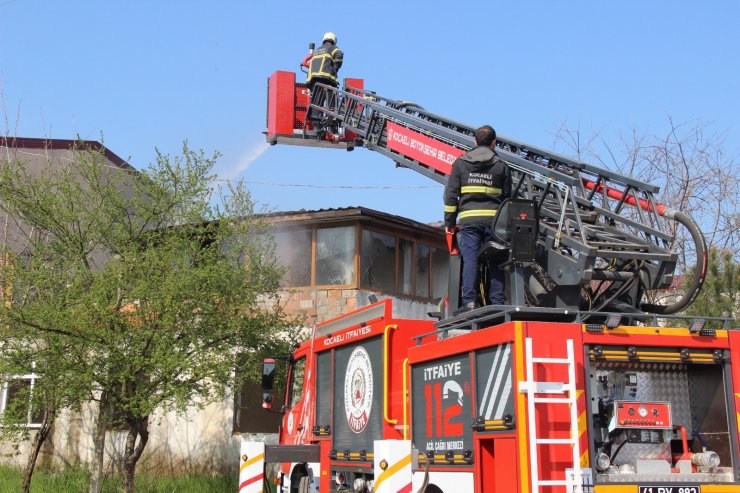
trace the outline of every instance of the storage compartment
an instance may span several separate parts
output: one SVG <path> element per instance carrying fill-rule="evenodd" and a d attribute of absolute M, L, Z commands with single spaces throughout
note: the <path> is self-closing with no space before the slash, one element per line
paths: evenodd
<path fill-rule="evenodd" d="M 731 393 L 727 384 L 728 373 L 725 365 L 715 352 L 658 348 L 590 348 L 589 392 L 591 427 L 591 461 L 596 477 L 596 483 L 625 482 L 731 482 L 736 479 L 733 472 L 738 459 L 733 452 L 733 430 L 730 420 L 732 403 L 725 397 Z"/>

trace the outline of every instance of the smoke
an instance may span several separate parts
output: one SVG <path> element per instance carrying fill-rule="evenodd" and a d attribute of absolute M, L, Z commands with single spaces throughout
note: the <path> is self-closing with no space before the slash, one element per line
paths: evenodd
<path fill-rule="evenodd" d="M 227 180 L 234 180 L 242 173 L 249 169 L 249 168 L 270 146 L 266 141 L 260 141 L 247 150 L 238 160 L 236 165 L 219 173 L 220 178 Z"/>

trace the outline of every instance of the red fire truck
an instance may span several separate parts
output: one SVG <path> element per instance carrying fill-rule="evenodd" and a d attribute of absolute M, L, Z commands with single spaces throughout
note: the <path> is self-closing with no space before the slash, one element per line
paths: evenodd
<path fill-rule="evenodd" d="M 278 406 L 284 414 L 278 445 L 243 443 L 240 492 L 261 491 L 265 462 L 281 463 L 280 492 L 335 491 L 382 492 L 631 493 L 740 493 L 740 332 L 731 329 L 729 320 L 693 319 L 687 323 L 676 316 L 699 292 L 706 265 L 704 239 L 692 219 L 657 203 L 655 186 L 500 136 L 497 150 L 513 169 L 515 197 L 493 226 L 508 255 L 500 260 L 507 270 L 510 304 L 459 312 L 459 259 L 452 248 L 448 303 L 436 321 L 397 318 L 389 298 L 320 325 L 289 357 L 286 399 Z M 362 80 L 346 80 L 343 89 L 318 85 L 311 96 L 290 72 L 275 72 L 268 81 L 267 141 L 273 143 L 344 148 L 366 147 L 444 184 L 453 160 L 472 145 L 473 129 L 406 102 L 387 99 L 364 89 Z M 671 286 L 676 265 L 675 226 L 686 227 L 695 242 L 696 260 L 684 296 L 665 304 L 651 302 L 651 293 Z M 263 366 L 264 407 L 272 407 L 272 385 L 277 361 L 269 358 Z M 307 107 L 317 119 L 305 122 Z"/>

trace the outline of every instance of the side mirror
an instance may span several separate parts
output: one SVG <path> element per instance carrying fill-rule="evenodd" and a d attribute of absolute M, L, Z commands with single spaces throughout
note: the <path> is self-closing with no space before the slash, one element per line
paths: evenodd
<path fill-rule="evenodd" d="M 263 400 L 262 407 L 265 409 L 271 409 L 272 405 L 272 393 L 275 377 L 276 367 L 275 360 L 271 358 L 266 358 L 263 360 L 262 383 Z"/>

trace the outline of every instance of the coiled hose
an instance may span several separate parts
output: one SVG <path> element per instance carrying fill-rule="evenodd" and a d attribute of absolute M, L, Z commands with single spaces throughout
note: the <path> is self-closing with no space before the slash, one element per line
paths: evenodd
<path fill-rule="evenodd" d="M 705 238 L 695 221 L 687 215 L 679 211 L 666 208 L 662 215 L 675 221 L 687 228 L 691 236 L 695 246 L 696 256 L 696 262 L 691 272 L 691 285 L 684 289 L 684 295 L 674 303 L 666 305 L 643 303 L 640 308 L 644 311 L 657 314 L 672 314 L 681 311 L 693 302 L 701 291 L 706 274 L 708 261 L 707 256 L 707 247 Z"/>

